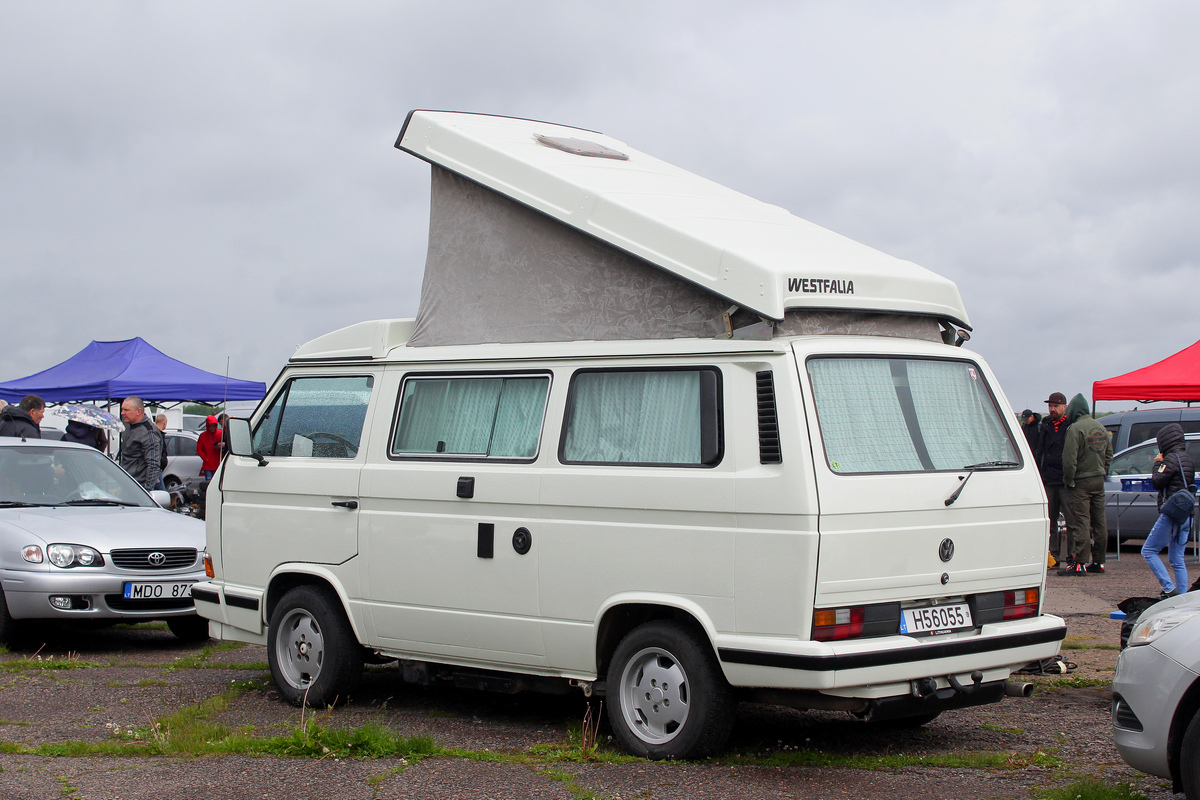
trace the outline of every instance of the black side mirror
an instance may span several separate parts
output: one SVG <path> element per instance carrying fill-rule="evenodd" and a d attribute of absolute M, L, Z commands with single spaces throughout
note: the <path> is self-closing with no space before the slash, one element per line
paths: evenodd
<path fill-rule="evenodd" d="M 256 459 L 260 466 L 265 466 L 268 462 L 263 456 L 254 452 L 249 420 L 231 417 L 227 419 L 226 426 L 229 438 L 229 447 L 230 455 L 244 456 Z"/>

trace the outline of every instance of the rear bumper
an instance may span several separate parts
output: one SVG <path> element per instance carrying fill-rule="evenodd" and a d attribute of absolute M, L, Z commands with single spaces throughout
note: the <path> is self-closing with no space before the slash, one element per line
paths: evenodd
<path fill-rule="evenodd" d="M 1003 681 L 1016 669 L 1032 661 L 1054 657 L 1067 630 L 1061 618 L 1045 615 L 1034 618 L 987 625 L 969 635 L 950 638 L 919 639 L 906 636 L 893 636 L 839 643 L 751 639 L 747 637 L 719 637 L 717 652 L 727 678 L 733 686 L 815 690 L 842 697 L 878 698 L 909 693 L 909 681 L 936 678 L 940 688 L 949 685 L 948 676 L 956 676 L 959 681 L 969 684 L 971 672 L 981 671 L 985 682 Z"/>

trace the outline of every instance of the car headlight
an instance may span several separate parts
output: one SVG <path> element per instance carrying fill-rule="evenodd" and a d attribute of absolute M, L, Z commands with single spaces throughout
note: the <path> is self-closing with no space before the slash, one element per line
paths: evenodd
<path fill-rule="evenodd" d="M 1200 608 L 1191 607 L 1185 608 L 1173 608 L 1140 621 L 1134 627 L 1127 642 L 1129 647 L 1149 644 L 1180 625 L 1200 614 Z"/>
<path fill-rule="evenodd" d="M 60 568 L 104 566 L 104 560 L 100 553 L 91 547 L 71 544 L 52 544 L 47 547 L 47 555 L 50 562 Z"/>

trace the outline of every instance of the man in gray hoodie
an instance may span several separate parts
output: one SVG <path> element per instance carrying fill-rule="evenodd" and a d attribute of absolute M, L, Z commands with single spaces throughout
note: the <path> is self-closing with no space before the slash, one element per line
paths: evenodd
<path fill-rule="evenodd" d="M 1074 549 L 1071 560 L 1059 571 L 1060 575 L 1104 574 L 1108 538 L 1105 507 L 1104 479 L 1113 459 L 1111 439 L 1106 429 L 1090 415 L 1087 401 L 1082 394 L 1076 394 L 1067 406 L 1066 417 L 1069 423 L 1063 448 L 1063 478 L 1068 494 L 1067 500 L 1071 510 L 1067 517 Z"/>

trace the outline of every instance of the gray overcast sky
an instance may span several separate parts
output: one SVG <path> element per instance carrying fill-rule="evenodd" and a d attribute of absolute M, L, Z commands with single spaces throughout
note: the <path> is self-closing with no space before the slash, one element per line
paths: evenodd
<path fill-rule="evenodd" d="M 476 111 L 548 120 L 595 130 L 899 257 L 910 259 L 958 282 L 975 330 L 971 346 L 992 364 L 1013 407 L 1040 410 L 1049 391 L 1091 394 L 1091 384 L 1166 357 L 1200 339 L 1196 312 L 1200 246 L 1200 5 L 1193 2 L 741 2 L 399 2 L 73 2 L 0 0 L 0 275 L 4 279 L 0 381 L 21 377 L 64 360 L 91 341 L 142 337 L 170 355 L 217 373 L 270 382 L 298 343 L 355 321 L 415 315 L 426 248 L 429 167 L 392 147 L 409 109 Z"/>

